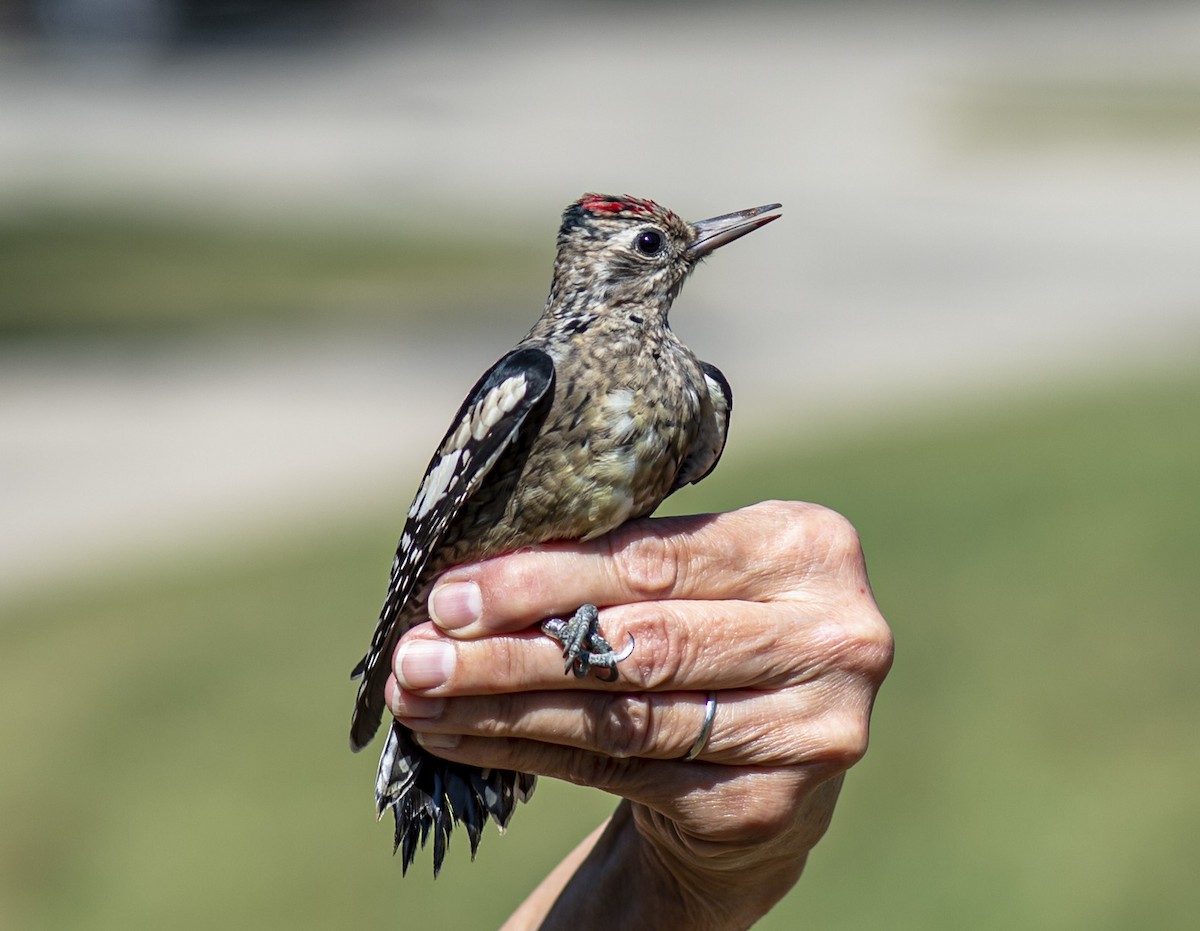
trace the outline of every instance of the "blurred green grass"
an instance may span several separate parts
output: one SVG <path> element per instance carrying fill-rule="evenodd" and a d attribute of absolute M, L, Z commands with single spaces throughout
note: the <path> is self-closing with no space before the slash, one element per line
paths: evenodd
<path fill-rule="evenodd" d="M 552 239 L 484 230 L 473 240 L 470 230 L 448 230 L 435 224 L 387 229 L 332 220 L 325 228 L 312 221 L 287 225 L 275 220 L 258 224 L 184 213 L 40 206 L 0 216 L 0 281 L 4 281 L 4 299 L 0 304 L 0 338 L 50 337 L 71 340 L 112 335 L 142 339 L 284 321 L 290 325 L 334 317 L 342 326 L 401 319 L 410 331 L 478 320 L 481 308 L 509 322 L 528 320 L 528 307 L 540 305 L 552 262 Z"/>
<path fill-rule="evenodd" d="M 675 511 L 724 509 L 771 496 L 821 501 L 848 514 L 861 531 L 877 596 L 897 635 L 897 662 L 877 705 L 872 750 L 849 777 L 838 813 L 799 887 L 760 925 L 764 928 L 1185 928 L 1199 911 L 1200 816 L 1195 785 L 1200 762 L 1197 589 L 1200 376 L 1164 376 L 937 418 L 818 448 L 800 435 L 775 448 L 734 450 L 713 477 L 672 504 Z M 436 887 L 423 860 L 406 880 L 389 854 L 389 828 L 372 823 L 373 758 L 349 754 L 344 738 L 353 688 L 345 676 L 369 634 L 397 530 L 397 511 L 296 533 L 267 550 L 229 545 L 173 570 L 129 574 L 40 596 L 12 607 L 0 628 L 0 746 L 0 927 L 42 928 L 396 926 L 494 927 L 558 858 L 613 806 L 611 798 L 545 781 L 502 839 L 489 831 L 475 865 L 458 842 Z"/>

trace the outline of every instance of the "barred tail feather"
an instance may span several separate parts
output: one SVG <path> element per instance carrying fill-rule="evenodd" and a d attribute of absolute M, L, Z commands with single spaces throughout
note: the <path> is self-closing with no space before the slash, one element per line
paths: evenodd
<path fill-rule="evenodd" d="M 414 861 L 418 847 L 423 849 L 432 833 L 434 877 L 440 872 L 454 825 L 461 824 L 467 832 L 473 860 L 477 851 L 483 828 L 490 817 L 503 832 L 511 818 L 517 802 L 525 802 L 530 798 L 536 785 L 536 777 L 528 774 L 496 769 L 486 770 L 445 761 L 429 754 L 416 743 L 407 729 L 393 721 L 381 756 L 376 786 L 377 813 L 381 817 L 390 806 L 395 819 L 394 852 L 400 852 L 402 875 Z"/>

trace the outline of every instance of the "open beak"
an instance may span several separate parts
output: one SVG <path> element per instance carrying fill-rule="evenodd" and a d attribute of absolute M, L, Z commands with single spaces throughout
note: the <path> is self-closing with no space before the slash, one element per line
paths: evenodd
<path fill-rule="evenodd" d="M 781 216 L 781 204 L 776 203 L 748 209 L 695 222 L 691 225 L 696 232 L 696 238 L 687 251 L 688 255 L 694 259 L 702 258 L 718 248 L 743 236 Z"/>

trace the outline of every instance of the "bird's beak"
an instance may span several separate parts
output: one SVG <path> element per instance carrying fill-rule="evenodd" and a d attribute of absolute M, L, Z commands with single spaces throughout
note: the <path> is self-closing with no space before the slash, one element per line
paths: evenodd
<path fill-rule="evenodd" d="M 699 221 L 692 224 L 697 236 L 687 251 L 688 255 L 694 259 L 702 258 L 721 246 L 731 242 L 780 217 L 781 204 L 776 203 L 748 209 Z"/>

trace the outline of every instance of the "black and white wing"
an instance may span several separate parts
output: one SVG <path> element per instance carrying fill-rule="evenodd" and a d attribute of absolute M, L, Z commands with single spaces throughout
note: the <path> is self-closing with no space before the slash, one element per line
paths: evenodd
<path fill-rule="evenodd" d="M 733 405 L 732 389 L 722 372 L 710 363 L 701 362 L 713 415 L 704 421 L 700 432 L 684 460 L 671 490 L 672 493 L 689 484 L 693 484 L 700 481 L 713 471 L 721 456 L 726 442 Z"/>
<path fill-rule="evenodd" d="M 527 347 L 514 350 L 498 361 L 477 383 L 463 403 L 429 465 L 409 511 L 393 564 L 386 598 L 369 650 L 351 674 L 355 678 L 362 677 L 351 725 L 350 745 L 355 752 L 369 743 L 378 728 L 384 708 L 383 692 L 389 655 L 402 632 L 397 622 L 432 555 L 437 552 L 447 528 L 466 502 L 478 490 L 497 461 L 518 439 L 539 431 L 553 399 L 555 374 L 551 357 L 539 349 Z"/>

